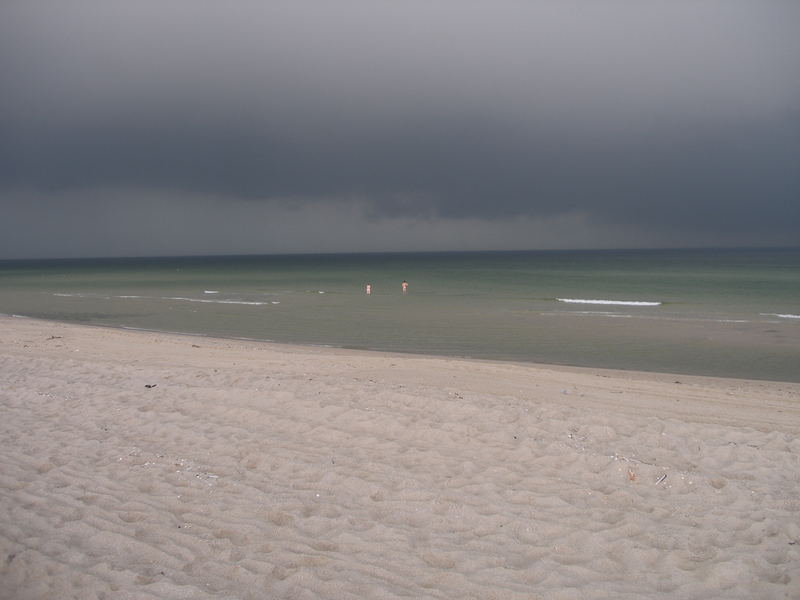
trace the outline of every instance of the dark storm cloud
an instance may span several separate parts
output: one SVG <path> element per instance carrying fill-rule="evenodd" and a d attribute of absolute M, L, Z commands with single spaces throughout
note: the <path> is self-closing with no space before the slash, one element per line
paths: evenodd
<path fill-rule="evenodd" d="M 699 2 L 266 2 L 7 2 L 0 10 L 0 196 L 7 205 L 34 193 L 70 201 L 86 190 L 114 190 L 134 199 L 136 190 L 180 198 L 181 206 L 192 196 L 277 204 L 356 202 L 373 218 L 496 219 L 580 213 L 599 224 L 695 233 L 695 244 L 714 234 L 761 232 L 783 243 L 800 222 L 800 77 L 800 43 L 795 33 L 800 20 L 800 4 L 791 2 Z"/>

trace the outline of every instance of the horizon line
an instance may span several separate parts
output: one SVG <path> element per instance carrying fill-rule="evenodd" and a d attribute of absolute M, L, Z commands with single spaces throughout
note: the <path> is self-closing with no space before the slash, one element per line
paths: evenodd
<path fill-rule="evenodd" d="M 36 261 L 132 260 L 143 259 L 176 259 L 231 258 L 288 257 L 339 256 L 391 255 L 450 254 L 476 254 L 545 253 L 635 252 L 676 251 L 793 250 L 800 250 L 800 245 L 796 246 L 697 246 L 675 247 L 668 246 L 642 247 L 595 248 L 503 249 L 479 250 L 429 250 L 353 251 L 307 252 L 237 253 L 207 254 L 168 254 L 85 256 L 75 256 L 11 258 L 0 258 L 0 263 L 9 262 Z"/>

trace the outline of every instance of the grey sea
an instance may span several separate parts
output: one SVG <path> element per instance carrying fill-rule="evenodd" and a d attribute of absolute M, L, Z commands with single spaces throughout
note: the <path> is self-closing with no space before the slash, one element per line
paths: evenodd
<path fill-rule="evenodd" d="M 773 249 L 483 252 L 55 260 L 0 261 L 0 313 L 114 327 L 303 344 L 501 360 L 800 382 L 800 249 Z M 400 289 L 403 280 L 409 282 L 407 294 Z M 373 293 L 364 293 L 368 282 Z"/>

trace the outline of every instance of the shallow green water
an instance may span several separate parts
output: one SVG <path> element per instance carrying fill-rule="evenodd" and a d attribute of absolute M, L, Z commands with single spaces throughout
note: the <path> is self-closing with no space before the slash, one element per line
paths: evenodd
<path fill-rule="evenodd" d="M 463 253 L 171 258 L 0 262 L 0 312 L 74 322 L 209 335 L 395 351 L 655 371 L 800 381 L 800 249 L 776 250 L 726 250 Z M 410 284 L 408 293 L 402 295 L 400 285 L 405 278 Z M 371 282 L 374 292 L 367 297 L 363 285 Z M 565 300 L 603 301 L 607 303 L 578 303 Z M 606 302 L 647 303 L 652 304 L 610 304 Z"/>

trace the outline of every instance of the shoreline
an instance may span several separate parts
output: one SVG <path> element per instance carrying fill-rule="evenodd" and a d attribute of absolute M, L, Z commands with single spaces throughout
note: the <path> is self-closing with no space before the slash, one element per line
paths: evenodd
<path fill-rule="evenodd" d="M 761 383 L 783 384 L 800 386 L 800 381 L 760 378 L 753 378 L 677 372 L 673 371 L 654 371 L 597 366 L 539 362 L 514 359 L 479 357 L 462 355 L 430 354 L 422 352 L 390 350 L 374 348 L 362 348 L 321 343 L 307 343 L 285 342 L 268 339 L 213 335 L 202 333 L 185 332 L 144 328 L 120 325 L 109 325 L 55 320 L 16 314 L 0 313 L 0 321 L 11 319 L 27 319 L 44 323 L 50 323 L 83 328 L 94 328 L 127 332 L 169 336 L 188 337 L 199 339 L 240 342 L 273 346 L 277 349 L 283 348 L 290 349 L 315 348 L 345 352 L 364 353 L 390 356 L 469 361 L 481 363 L 514 365 L 525 367 L 583 372 L 594 372 L 616 374 L 640 374 L 645 377 L 684 378 Z"/>
<path fill-rule="evenodd" d="M 560 401 L 588 407 L 589 400 L 577 401 L 587 396 L 571 392 L 570 387 L 599 388 L 603 392 L 591 396 L 595 408 L 608 407 L 616 410 L 649 411 L 653 414 L 676 415 L 682 418 L 708 419 L 702 422 L 781 429 L 800 434 L 800 383 L 783 381 L 736 378 L 526 362 L 345 348 L 336 346 L 295 344 L 270 341 L 209 336 L 205 334 L 143 330 L 101 325 L 77 324 L 16 315 L 0 316 L 0 328 L 10 319 L 28 321 L 40 324 L 42 328 L 62 327 L 75 333 L 82 331 L 115 332 L 137 336 L 139 341 L 168 340 L 180 347 L 188 340 L 204 340 L 207 349 L 222 351 L 234 349 L 230 344 L 242 344 L 242 349 L 271 354 L 308 355 L 345 360 L 349 357 L 393 365 L 390 371 L 382 368 L 379 373 L 389 383 L 396 385 L 413 379 L 419 384 L 440 385 L 441 372 L 452 369 L 446 376 L 468 378 L 477 391 L 484 393 L 513 395 L 525 387 L 527 378 L 545 377 L 550 384 L 550 391 L 564 396 Z M 713 390 L 712 397 L 704 397 L 704 403 L 712 402 L 719 413 L 707 406 L 675 406 L 661 400 L 686 391 L 678 385 L 692 386 L 706 392 Z M 748 393 L 767 395 L 771 403 L 762 407 L 729 400 L 730 397 Z M 634 390 L 625 389 L 631 382 L 640 382 L 640 386 Z M 797 398 L 797 403 L 783 401 L 784 396 Z M 395 366 L 404 362 L 411 366 L 404 370 Z M 189 346 L 196 353 L 198 344 L 189 342 Z M 629 398 L 635 393 L 642 395 L 637 400 Z M 505 377 L 507 381 L 496 381 L 498 375 Z M 659 386 L 653 393 L 647 386 Z M 491 378 L 491 385 L 487 385 L 486 378 Z M 624 401 L 612 396 L 621 395 Z"/>
<path fill-rule="evenodd" d="M 800 499 L 800 384 L 415 355 L 168 334 L 0 316 L 1 423 L 0 430 L 0 558 L 1 598 L 321 598 L 552 598 L 615 597 L 646 598 L 787 598 L 800 593 Z"/>

